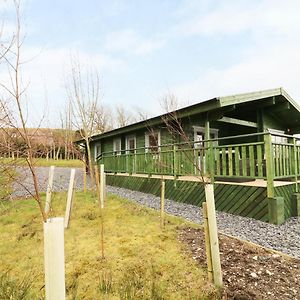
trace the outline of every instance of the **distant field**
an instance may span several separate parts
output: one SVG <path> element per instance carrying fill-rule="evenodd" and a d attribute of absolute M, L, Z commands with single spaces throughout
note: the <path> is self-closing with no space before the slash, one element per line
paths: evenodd
<path fill-rule="evenodd" d="M 39 158 L 40 159 L 35 159 L 35 165 L 38 166 L 46 166 L 44 167 L 55 165 L 53 166 L 60 167 L 83 167 L 83 162 L 80 160 L 59 160 Z M 27 165 L 26 160 L 22 158 L 18 159 L 6 158 L 2 158 L 1 157 L 0 162 L 14 165 L 23 166 Z"/>
<path fill-rule="evenodd" d="M 213 299 L 215 295 L 215 290 L 207 281 L 205 271 L 200 268 L 193 259 L 183 252 L 183 246 L 177 239 L 178 229 L 192 226 L 181 219 L 168 216 L 165 230 L 160 230 L 159 213 L 115 196 L 109 196 L 104 213 L 104 225 L 105 259 L 101 260 L 100 249 L 100 216 L 99 207 L 92 195 L 79 192 L 75 196 L 70 226 L 65 233 L 67 299 L 189 299 Z M 43 256 L 43 235 L 41 219 L 36 204 L 33 200 L 10 202 L 11 207 L 4 215 L 0 215 L 0 291 L 0 296 L 2 300 L 5 285 L 10 287 L 10 293 L 22 289 L 27 292 L 19 298 L 16 296 L 10 299 L 40 299 L 44 293 Z M 66 193 L 54 194 L 53 203 L 54 210 L 52 216 L 62 216 L 64 212 Z"/>

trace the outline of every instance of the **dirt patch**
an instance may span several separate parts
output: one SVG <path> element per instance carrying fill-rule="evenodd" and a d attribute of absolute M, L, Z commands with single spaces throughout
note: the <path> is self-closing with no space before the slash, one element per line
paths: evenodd
<path fill-rule="evenodd" d="M 221 258 L 224 284 L 224 290 L 222 295 L 222 299 L 248 300 L 257 299 L 287 299 L 300 300 L 300 260 L 287 257 L 254 245 L 232 238 L 219 234 Z M 193 258 L 203 267 L 206 267 L 205 243 L 202 229 L 187 228 L 181 231 L 179 235 L 180 240 L 187 246 L 186 251 L 192 254 Z"/>

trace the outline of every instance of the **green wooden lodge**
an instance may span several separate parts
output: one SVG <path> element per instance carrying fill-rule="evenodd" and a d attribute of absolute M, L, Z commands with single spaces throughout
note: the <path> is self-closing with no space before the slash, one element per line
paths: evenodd
<path fill-rule="evenodd" d="M 91 146 L 95 163 L 105 165 L 107 184 L 159 195 L 161 178 L 166 181 L 166 197 L 173 200 L 198 205 L 205 201 L 203 181 L 214 183 L 216 207 L 218 210 L 277 224 L 281 224 L 290 217 L 300 215 L 300 194 L 298 194 L 298 177 L 300 173 L 300 139 L 294 135 L 300 133 L 300 106 L 281 88 L 225 97 L 218 97 L 183 108 L 176 111 L 123 127 L 91 137 Z"/>

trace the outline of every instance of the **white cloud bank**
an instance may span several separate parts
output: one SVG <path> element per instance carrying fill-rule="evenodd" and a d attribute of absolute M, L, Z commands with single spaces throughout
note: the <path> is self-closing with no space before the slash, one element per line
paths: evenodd
<path fill-rule="evenodd" d="M 247 1 L 220 1 L 218 6 L 208 13 L 202 16 L 200 12 L 188 21 L 183 21 L 176 28 L 177 35 L 194 36 L 226 37 L 235 36 L 239 34 L 247 34 L 252 42 L 251 46 L 243 49 L 235 62 L 226 67 L 215 67 L 202 70 L 200 76 L 192 81 L 170 88 L 180 99 L 189 100 L 193 102 L 207 99 L 212 97 L 278 87 L 284 87 L 300 104 L 300 85 L 299 81 L 300 75 L 300 20 L 298 12 L 300 11 L 300 2 L 295 0 L 286 1 L 267 0 L 254 3 Z"/>

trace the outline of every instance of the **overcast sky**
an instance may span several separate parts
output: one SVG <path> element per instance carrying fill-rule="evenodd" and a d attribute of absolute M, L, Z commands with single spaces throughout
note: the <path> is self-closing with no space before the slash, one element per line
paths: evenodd
<path fill-rule="evenodd" d="M 64 77 L 67 72 L 70 53 L 76 53 L 84 60 L 98 67 L 101 77 L 102 101 L 112 107 L 121 103 L 129 109 L 139 108 L 149 112 L 150 116 L 160 114 L 159 98 L 168 93 L 174 93 L 183 104 L 194 103 L 214 97 L 279 87 L 284 87 L 291 96 L 299 103 L 300 97 L 300 0 L 194 0 L 187 1 L 165 0 L 132 1 L 121 0 L 23 0 L 22 18 L 23 30 L 26 36 L 22 52 L 23 58 L 31 60 L 23 67 L 24 77 L 29 80 L 28 99 L 30 112 L 37 121 L 45 108 L 45 93 L 48 100 L 48 117 L 50 126 L 59 126 L 58 116 L 65 100 Z M 11 11 L 5 0 L 0 0 L 0 12 L 7 31 L 12 28 Z M 0 81 L 5 71 L 0 64 Z"/>

